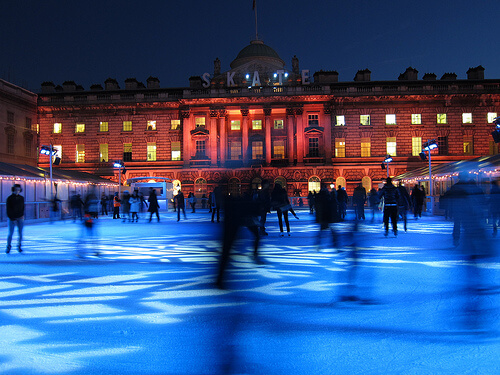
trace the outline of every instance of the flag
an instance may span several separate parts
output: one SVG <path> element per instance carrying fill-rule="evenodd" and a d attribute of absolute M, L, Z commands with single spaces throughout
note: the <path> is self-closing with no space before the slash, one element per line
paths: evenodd
<path fill-rule="evenodd" d="M 256 0 L 253 0 L 253 8 L 251 9 L 255 10 L 256 6 Z"/>

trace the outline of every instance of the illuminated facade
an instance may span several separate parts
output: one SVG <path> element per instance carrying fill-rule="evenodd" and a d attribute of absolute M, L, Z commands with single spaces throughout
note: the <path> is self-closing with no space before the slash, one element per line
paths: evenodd
<path fill-rule="evenodd" d="M 38 140 L 36 128 L 37 118 L 37 95 L 27 90 L 6 81 L 0 79 L 0 162 L 22 164 L 36 166 L 37 162 L 37 148 Z"/>
<path fill-rule="evenodd" d="M 221 62 L 216 58 L 213 72 L 190 78 L 187 88 L 160 88 L 158 79 L 149 77 L 146 86 L 134 79 L 126 79 L 124 89 L 113 79 L 85 90 L 72 82 L 65 82 L 61 87 L 49 82 L 43 84 L 38 104 L 38 114 L 41 144 L 53 144 L 60 150 L 61 168 L 86 171 L 117 180 L 117 173 L 111 167 L 113 160 L 123 160 L 127 169 L 126 178 L 149 176 L 171 178 L 180 182 L 184 191 L 206 194 L 219 182 L 223 182 L 231 192 L 243 191 L 251 187 L 257 187 L 262 179 L 285 183 L 290 194 L 306 196 L 309 190 L 317 190 L 321 181 L 346 186 L 349 194 L 360 181 L 367 188 L 378 185 L 386 175 L 380 164 L 389 153 L 394 161 L 388 165 L 393 176 L 424 165 L 419 156 L 423 143 L 430 139 L 436 139 L 440 145 L 431 158 L 435 164 L 483 155 L 496 154 L 498 150 L 490 135 L 492 118 L 500 112 L 500 80 L 485 80 L 483 67 L 470 68 L 466 80 L 458 80 L 455 74 L 447 73 L 439 79 L 433 74 L 426 74 L 419 80 L 417 70 L 409 68 L 394 81 L 370 81 L 370 70 L 360 70 L 351 82 L 339 81 L 338 72 L 332 71 L 311 72 L 299 68 L 299 60 L 294 56 L 290 70 L 272 48 L 257 39 L 241 50 L 228 71 L 221 71 Z"/>

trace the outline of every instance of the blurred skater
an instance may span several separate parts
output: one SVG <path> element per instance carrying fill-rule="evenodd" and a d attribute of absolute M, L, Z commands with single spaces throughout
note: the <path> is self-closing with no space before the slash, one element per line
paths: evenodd
<path fill-rule="evenodd" d="M 185 220 L 187 219 L 185 211 L 185 198 L 183 193 L 180 189 L 175 197 L 177 209 L 177 221 L 180 221 L 180 217 L 181 211 L 181 209 Z"/>
<path fill-rule="evenodd" d="M 136 189 L 131 196 L 129 200 L 130 205 L 130 209 L 132 217 L 131 218 L 132 222 L 138 222 L 139 218 L 138 213 L 140 209 L 141 201 L 141 199 L 138 193 L 138 190 Z"/>
<path fill-rule="evenodd" d="M 364 206 L 367 199 L 366 190 L 360 182 L 357 187 L 354 189 L 353 196 L 353 202 L 355 209 L 355 214 L 357 219 L 360 220 L 365 220 Z"/>
<path fill-rule="evenodd" d="M 392 178 L 388 177 L 386 180 L 386 183 L 379 193 L 379 197 L 384 200 L 384 204 L 383 219 L 385 231 L 383 235 L 388 236 L 389 226 L 389 219 L 390 219 L 394 235 L 397 236 L 398 232 L 397 224 L 398 218 L 398 206 L 399 194 L 398 189 L 394 186 L 392 182 Z"/>
<path fill-rule="evenodd" d="M 368 199 L 369 200 L 370 208 L 372 212 L 372 217 L 371 221 L 373 222 L 375 219 L 375 215 L 379 208 L 380 201 L 378 191 L 374 188 L 373 187 L 370 191 Z"/>
<path fill-rule="evenodd" d="M 6 203 L 6 211 L 8 219 L 8 230 L 6 251 L 7 255 L 9 252 L 10 254 L 13 235 L 15 227 L 19 228 L 18 229 L 18 251 L 20 254 L 23 250 L 22 249 L 23 230 L 24 224 L 25 202 L 24 197 L 20 193 L 22 192 L 22 188 L 20 184 L 14 184 L 11 189 L 12 194 L 7 198 Z"/>
<path fill-rule="evenodd" d="M 320 226 L 316 239 L 316 250 L 321 251 L 322 240 L 323 234 L 325 230 L 329 230 L 332 237 L 332 243 L 334 248 L 338 248 L 338 238 L 333 226 L 329 224 L 341 222 L 341 215 L 339 205 L 336 194 L 337 193 L 335 189 L 329 192 L 326 184 L 322 184 L 320 191 L 315 196 L 315 201 L 316 221 Z"/>
<path fill-rule="evenodd" d="M 158 223 L 160 221 L 159 212 L 159 206 L 155 189 L 151 188 L 149 190 L 148 204 L 149 202 L 148 212 L 150 212 L 150 215 L 149 222 L 151 222 L 154 213 L 156 215 Z"/>
<path fill-rule="evenodd" d="M 290 236 L 290 227 L 288 215 L 289 210 L 298 220 L 298 217 L 295 213 L 291 205 L 285 189 L 279 184 L 275 184 L 274 188 L 271 194 L 271 205 L 276 209 L 277 213 L 280 231 L 280 237 L 284 237 L 283 224 L 283 219 L 284 219 L 287 231 L 288 236 Z"/>
<path fill-rule="evenodd" d="M 116 192 L 114 193 L 113 202 L 113 219 L 119 219 L 120 217 L 120 212 L 121 200 L 118 192 Z"/>
<path fill-rule="evenodd" d="M 122 209 L 122 222 L 128 221 L 129 222 L 131 221 L 130 208 L 130 204 L 129 199 L 130 201 L 130 195 L 129 191 L 125 190 L 122 195 L 121 203 Z"/>
<path fill-rule="evenodd" d="M 401 181 L 398 182 L 398 187 L 397 187 L 399 195 L 398 202 L 398 212 L 403 221 L 404 225 L 404 230 L 406 233 L 407 229 L 407 213 L 410 208 L 411 208 L 411 199 L 409 194 L 406 188 L 403 186 Z"/>

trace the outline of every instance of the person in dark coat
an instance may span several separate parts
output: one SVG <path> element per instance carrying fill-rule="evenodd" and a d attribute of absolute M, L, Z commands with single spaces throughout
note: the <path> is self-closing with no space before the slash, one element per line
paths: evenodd
<path fill-rule="evenodd" d="M 6 208 L 8 220 L 8 231 L 6 251 L 7 254 L 10 253 L 12 240 L 15 227 L 17 226 L 18 230 L 18 252 L 22 252 L 22 246 L 24 220 L 25 204 L 24 197 L 20 195 L 22 188 L 20 184 L 14 184 L 11 189 L 12 193 L 7 199 L 6 204 Z"/>
<path fill-rule="evenodd" d="M 107 210 L 108 203 L 108 199 L 104 192 L 103 192 L 100 200 L 101 208 L 101 214 L 107 216 L 108 214 L 108 208 Z"/>
<path fill-rule="evenodd" d="M 296 215 L 291 206 L 286 190 L 279 184 L 275 184 L 274 188 L 271 194 L 271 205 L 275 208 L 277 212 L 280 231 L 280 236 L 283 237 L 284 236 L 283 225 L 283 218 L 286 224 L 287 232 L 288 236 L 290 236 L 290 226 L 288 216 L 288 210 L 298 219 L 297 215 Z"/>
<path fill-rule="evenodd" d="M 316 194 L 315 192 L 309 191 L 308 196 L 308 202 L 310 214 L 312 214 L 314 213 L 315 199 L 314 199 Z"/>
<path fill-rule="evenodd" d="M 348 198 L 347 192 L 343 189 L 341 185 L 339 185 L 336 194 L 340 212 L 340 216 L 342 220 L 344 220 L 346 215 L 347 206 Z"/>
<path fill-rule="evenodd" d="M 72 211 L 73 221 L 76 221 L 76 217 L 78 217 L 81 221 L 83 217 L 82 212 L 82 207 L 84 206 L 84 202 L 81 198 L 80 194 L 73 194 L 70 200 L 70 206 Z"/>
<path fill-rule="evenodd" d="M 316 221 L 320 226 L 316 240 L 316 250 L 321 251 L 321 244 L 323 233 L 325 230 L 329 229 L 332 235 L 333 245 L 336 248 L 338 244 L 338 239 L 334 229 L 330 224 L 335 223 L 340 221 L 340 215 L 339 206 L 337 198 L 337 193 L 335 189 L 329 192 L 326 184 L 322 184 L 320 191 L 315 196 L 315 203 Z"/>
<path fill-rule="evenodd" d="M 184 217 L 184 219 L 187 219 L 185 211 L 185 199 L 184 195 L 180 189 L 177 194 L 174 198 L 176 200 L 177 214 L 177 221 L 180 221 L 180 216 L 181 210 L 182 210 Z"/>
<path fill-rule="evenodd" d="M 399 181 L 398 186 L 397 188 L 399 193 L 398 206 L 398 210 L 399 214 L 403 220 L 404 226 L 404 230 L 406 233 L 407 229 L 407 213 L 408 211 L 411 207 L 411 199 L 409 194 L 406 188 L 403 186 L 401 181 Z"/>
<path fill-rule="evenodd" d="M 150 212 L 150 215 L 149 222 L 151 222 L 154 213 L 156 215 L 158 223 L 160 221 L 159 212 L 159 206 L 155 189 L 151 188 L 150 187 L 148 200 L 149 204 L 148 212 Z"/>
<path fill-rule="evenodd" d="M 397 236 L 398 206 L 399 197 L 399 193 L 398 189 L 394 186 L 392 182 L 392 178 L 388 177 L 386 180 L 386 183 L 379 193 L 380 198 L 384 200 L 384 206 L 383 219 L 385 230 L 384 236 L 387 236 L 389 228 L 389 220 L 390 218 L 393 230 L 395 236 Z"/>
<path fill-rule="evenodd" d="M 216 186 L 211 194 L 209 195 L 210 199 L 210 205 L 212 214 L 211 218 L 211 222 L 214 222 L 215 216 L 216 214 L 217 218 L 217 222 L 220 222 L 220 210 L 224 199 L 222 189 L 220 186 Z"/>
<path fill-rule="evenodd" d="M 416 219 L 420 217 L 420 219 L 422 214 L 422 210 L 425 198 L 425 192 L 418 183 L 412 190 L 411 198 L 414 211 L 414 215 L 415 219 Z"/>
<path fill-rule="evenodd" d="M 121 199 L 123 222 L 127 221 L 127 218 L 129 223 L 131 221 L 130 208 L 130 195 L 129 191 L 125 190 L 122 195 L 122 199 Z"/>
<path fill-rule="evenodd" d="M 358 183 L 360 184 L 354 189 L 353 196 L 353 203 L 355 207 L 355 214 L 357 219 L 360 220 L 365 220 L 364 207 L 367 197 L 366 193 L 366 189 L 363 187 L 362 183 Z"/>
<path fill-rule="evenodd" d="M 370 191 L 368 199 L 369 201 L 370 207 L 372 211 L 372 222 L 374 221 L 376 212 L 378 211 L 378 206 L 380 202 L 379 195 L 376 189 L 374 188 L 373 187 Z"/>
<path fill-rule="evenodd" d="M 268 235 L 265 229 L 267 219 L 267 215 L 271 210 L 271 197 L 269 189 L 270 187 L 269 181 L 265 180 L 262 183 L 262 189 L 258 190 L 256 196 L 256 204 L 258 205 L 258 209 L 260 214 L 260 235 Z"/>

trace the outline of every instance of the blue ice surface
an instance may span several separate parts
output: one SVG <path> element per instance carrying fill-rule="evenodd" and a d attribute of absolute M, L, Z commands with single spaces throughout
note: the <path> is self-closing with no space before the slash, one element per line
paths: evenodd
<path fill-rule="evenodd" d="M 291 236 L 280 237 L 276 213 L 268 214 L 267 235 L 262 238 L 259 264 L 252 259 L 252 235 L 243 228 L 233 250 L 223 289 L 216 288 L 214 282 L 220 255 L 223 224 L 211 223 L 208 210 L 199 210 L 194 214 L 187 212 L 188 220 L 176 221 L 175 213 L 162 213 L 161 221 L 148 223 L 143 213 L 139 224 L 103 217 L 98 219 L 90 236 L 80 223 L 66 222 L 26 224 L 23 253 L 0 254 L 0 374 L 386 374 L 500 374 L 498 257 L 483 259 L 473 266 L 465 260 L 466 248 L 452 246 L 452 223 L 439 217 L 410 218 L 407 233 L 401 227 L 397 236 L 384 237 L 380 215 L 371 223 L 371 212 L 354 234 L 351 221 L 335 224 L 339 247 L 334 248 L 331 234 L 325 231 L 318 250 L 316 244 L 318 227 L 307 211 L 298 211 L 299 219 L 290 218 Z M 480 270 L 481 293 L 470 293 L 470 279 Z M 0 238 L 5 241 L 7 229 L 0 226 Z M 497 243 L 491 241 L 498 255 Z"/>

